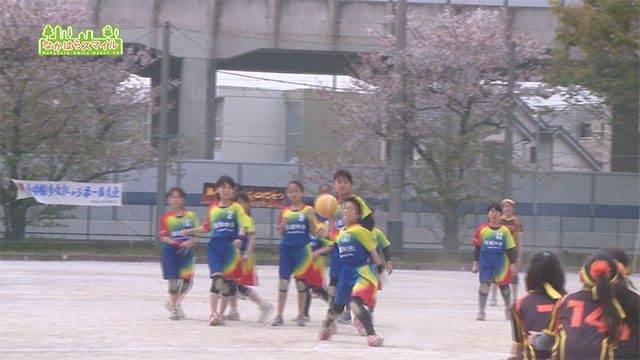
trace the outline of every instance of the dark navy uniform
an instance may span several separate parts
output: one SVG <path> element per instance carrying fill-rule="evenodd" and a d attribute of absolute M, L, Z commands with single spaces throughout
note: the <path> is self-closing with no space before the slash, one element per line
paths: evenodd
<path fill-rule="evenodd" d="M 607 325 L 603 313 L 603 308 L 597 300 L 593 300 L 593 296 L 591 290 L 582 290 L 566 296 L 560 301 L 554 314 L 554 327 L 558 333 L 557 346 L 554 352 L 554 359 L 564 360 L 583 359 L 589 359 L 610 360 L 614 358 L 615 339 L 611 339 L 606 335 Z"/>
<path fill-rule="evenodd" d="M 614 352 L 616 360 L 621 359 L 629 360 L 634 359 L 640 359 L 640 335 L 638 331 L 638 327 L 640 324 L 635 324 L 635 326 L 631 326 L 630 322 L 635 320 L 625 318 L 621 329 L 618 334 L 618 342 L 617 347 Z M 640 303 L 640 295 L 634 293 L 634 296 L 636 303 Z"/>
<path fill-rule="evenodd" d="M 533 346 L 526 341 L 529 331 L 541 332 L 549 325 L 551 318 L 553 309 L 557 300 L 552 299 L 545 292 L 539 291 L 531 291 L 516 301 L 513 310 L 513 338 L 514 342 L 523 347 L 523 359 L 547 359 L 551 357 L 551 352 L 542 350 L 534 350 Z"/>

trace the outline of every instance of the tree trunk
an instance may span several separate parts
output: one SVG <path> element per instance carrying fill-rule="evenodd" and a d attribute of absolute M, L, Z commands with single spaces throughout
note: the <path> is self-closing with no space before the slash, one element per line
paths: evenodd
<path fill-rule="evenodd" d="M 23 201 L 18 201 L 3 205 L 4 209 L 4 213 L 5 239 L 10 240 L 21 240 L 25 238 L 26 222 L 26 213 L 29 206 Z"/>
<path fill-rule="evenodd" d="M 639 164 L 640 160 L 639 153 L 640 149 L 639 147 L 640 139 L 639 141 L 638 114 L 637 107 L 620 104 L 613 107 L 613 115 L 612 128 L 613 133 L 612 156 L 612 171 L 621 172 L 639 172 Z"/>
<path fill-rule="evenodd" d="M 445 250 L 457 250 L 459 246 L 458 235 L 458 226 L 459 218 L 457 214 L 453 215 L 443 216 L 444 228 L 444 242 L 443 242 Z"/>

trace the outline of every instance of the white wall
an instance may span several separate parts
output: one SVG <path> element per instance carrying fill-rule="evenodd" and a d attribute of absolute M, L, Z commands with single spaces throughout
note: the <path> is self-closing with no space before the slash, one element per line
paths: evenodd
<path fill-rule="evenodd" d="M 224 98 L 222 122 L 223 120 L 222 146 L 216 152 L 216 160 L 233 161 L 274 162 L 283 162 L 285 155 L 285 132 L 286 109 L 283 99 L 283 92 L 279 90 L 271 90 L 236 87 L 219 87 L 218 96 Z"/>
<path fill-rule="evenodd" d="M 592 171 L 591 165 L 581 156 L 577 153 L 575 149 L 568 144 L 562 136 L 559 135 L 554 137 L 553 150 L 553 171 Z"/>

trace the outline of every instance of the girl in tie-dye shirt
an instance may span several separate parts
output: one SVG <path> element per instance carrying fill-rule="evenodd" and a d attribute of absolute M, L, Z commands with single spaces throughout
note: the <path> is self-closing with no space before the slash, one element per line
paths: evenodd
<path fill-rule="evenodd" d="M 335 330 L 335 322 L 349 302 L 356 319 L 360 322 L 366 333 L 368 346 L 382 346 L 383 339 L 375 333 L 369 310 L 375 303 L 378 279 L 377 274 L 383 267 L 382 262 L 376 251 L 377 241 L 372 237 L 371 232 L 358 223 L 362 209 L 359 201 L 354 198 L 345 199 L 342 213 L 345 226 L 340 231 L 337 237 L 336 244 L 339 254 L 341 265 L 341 271 L 333 304 L 327 312 L 326 318 L 323 322 L 319 336 L 319 340 L 329 340 Z"/>
<path fill-rule="evenodd" d="M 167 305 L 170 311 L 170 319 L 179 320 L 185 316 L 180 304 L 192 286 L 194 267 L 193 245 L 195 244 L 195 238 L 190 235 L 190 229 L 200 226 L 197 216 L 192 212 L 185 209 L 184 205 L 186 193 L 181 188 L 175 187 L 170 189 L 167 199 L 171 209 L 160 218 L 160 239 L 164 244 L 162 248 L 162 264 L 163 278 L 168 280 L 169 301 Z"/>

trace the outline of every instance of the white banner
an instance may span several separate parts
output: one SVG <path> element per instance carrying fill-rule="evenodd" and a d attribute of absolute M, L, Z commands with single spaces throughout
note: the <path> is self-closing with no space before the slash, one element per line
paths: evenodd
<path fill-rule="evenodd" d="M 90 183 L 59 181 L 32 181 L 11 179 L 17 187 L 17 199 L 33 197 L 38 202 L 44 204 L 67 205 L 94 206 L 122 206 L 123 183 Z"/>

